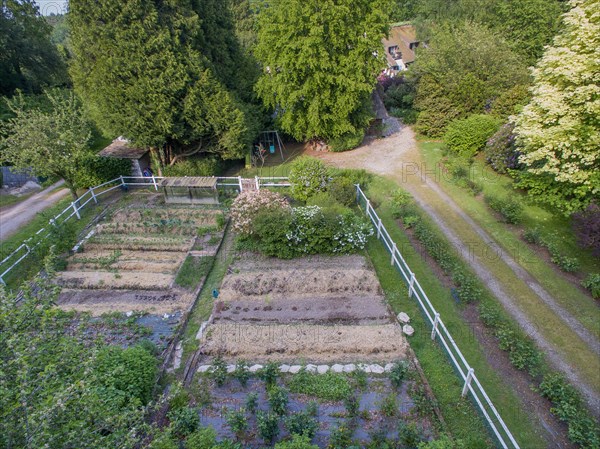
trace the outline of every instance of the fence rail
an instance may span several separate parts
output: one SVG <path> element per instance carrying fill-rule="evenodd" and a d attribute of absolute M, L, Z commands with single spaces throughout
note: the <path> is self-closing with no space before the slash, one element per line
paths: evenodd
<path fill-rule="evenodd" d="M 438 341 L 443 346 L 455 369 L 464 383 L 462 396 L 470 395 L 489 426 L 499 445 L 505 449 L 511 448 L 519 449 L 519 446 L 477 378 L 474 371 L 465 358 L 417 279 L 390 236 L 381 219 L 360 187 L 356 185 L 356 197 L 359 207 L 364 207 L 364 212 L 376 228 L 378 239 L 382 241 L 390 256 L 390 264 L 397 268 L 408 287 L 408 296 L 416 300 L 432 328 L 431 338 Z M 140 177 L 123 176 L 91 188 L 82 196 L 49 221 L 47 226 L 37 231 L 34 236 L 26 240 L 16 249 L 0 262 L 0 282 L 4 283 L 3 278 L 20 263 L 50 234 L 49 226 L 58 226 L 74 216 L 81 218 L 80 211 L 91 202 L 98 203 L 101 196 L 117 189 L 125 189 L 130 186 L 152 187 L 157 191 L 161 177 Z M 245 185 L 250 185 L 257 189 L 264 187 L 289 187 L 288 178 L 281 177 L 245 179 L 241 177 L 218 177 L 217 187 L 234 187 L 242 191 Z M 41 235 L 41 239 L 35 243 L 33 238 Z"/>
<path fill-rule="evenodd" d="M 466 360 L 444 323 L 440 315 L 434 307 L 414 274 L 398 249 L 369 200 L 358 184 L 356 185 L 357 195 L 357 202 L 376 228 L 378 239 L 382 241 L 385 247 L 390 254 L 390 264 L 397 268 L 408 287 L 408 296 L 416 300 L 432 329 L 431 339 L 439 342 L 443 346 L 455 369 L 464 383 L 462 391 L 462 397 L 470 395 L 492 432 L 499 445 L 504 449 L 512 448 L 519 449 L 519 446 L 477 378 L 473 369 Z"/>
<path fill-rule="evenodd" d="M 36 232 L 33 236 L 26 240 L 0 262 L 0 283 L 5 284 L 5 277 L 36 249 L 51 233 L 51 226 L 59 226 L 73 217 L 81 220 L 81 211 L 91 203 L 97 204 L 102 196 L 117 189 L 125 189 L 129 187 L 150 187 L 157 191 L 163 177 L 152 176 L 146 177 L 120 176 L 120 177 L 91 188 L 57 215 L 50 219 L 47 225 Z M 257 177 L 249 181 L 259 189 L 263 187 L 287 187 L 291 185 L 287 182 L 280 182 L 288 178 Z M 217 177 L 217 187 L 234 187 L 240 190 L 244 190 L 243 183 L 244 178 L 238 177 Z"/>

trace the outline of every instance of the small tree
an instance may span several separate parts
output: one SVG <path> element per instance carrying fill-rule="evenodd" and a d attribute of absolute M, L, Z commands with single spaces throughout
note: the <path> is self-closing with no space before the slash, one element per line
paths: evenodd
<path fill-rule="evenodd" d="M 84 162 L 94 155 L 89 146 L 91 135 L 90 125 L 83 116 L 80 102 L 72 92 L 67 93 L 56 90 L 45 93 L 52 106 L 50 112 L 37 108 L 25 109 L 23 100 L 18 97 L 7 102 L 15 116 L 3 124 L 0 145 L 2 152 L 2 160 L 11 164 L 18 169 L 32 169 L 33 173 L 38 176 L 62 178 L 76 200 L 81 176 L 85 174 Z"/>

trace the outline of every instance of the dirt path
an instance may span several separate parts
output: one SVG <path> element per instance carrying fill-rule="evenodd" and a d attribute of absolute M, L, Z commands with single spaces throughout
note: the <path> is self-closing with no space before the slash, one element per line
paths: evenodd
<path fill-rule="evenodd" d="M 61 186 L 65 183 L 61 180 L 42 191 L 19 203 L 8 207 L 0 211 L 0 241 L 5 240 L 34 218 L 36 214 L 55 204 L 69 194 L 68 189 L 53 190 Z"/>
<path fill-rule="evenodd" d="M 351 168 L 362 168 L 375 173 L 393 178 L 413 195 L 416 201 L 438 226 L 458 252 L 467 260 L 478 276 L 489 288 L 505 308 L 546 354 L 555 367 L 563 372 L 582 392 L 595 413 L 599 414 L 600 397 L 595 386 L 588 384 L 544 336 L 539 330 L 539 326 L 520 308 L 517 299 L 512 297 L 494 274 L 472 251 L 473 242 L 464 242 L 447 221 L 456 218 L 461 221 L 460 226 L 468 227 L 482 241 L 477 243 L 493 247 L 499 257 L 530 290 L 567 325 L 596 355 L 599 353 L 600 343 L 597 338 L 584 328 L 578 320 L 570 314 L 505 251 L 497 245 L 487 232 L 474 222 L 428 175 L 421 173 L 422 161 L 413 132 L 409 127 L 401 126 L 398 132 L 384 139 L 372 140 L 355 150 L 343 153 L 325 153 L 309 151 L 304 153 L 319 158 L 335 166 Z M 442 202 L 449 211 L 434 208 L 428 200 L 428 196 Z"/>

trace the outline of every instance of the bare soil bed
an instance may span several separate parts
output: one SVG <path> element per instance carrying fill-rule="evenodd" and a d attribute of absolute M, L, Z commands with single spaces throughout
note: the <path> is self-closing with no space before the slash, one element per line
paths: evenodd
<path fill-rule="evenodd" d="M 194 244 L 195 241 L 193 237 L 185 236 L 157 235 L 159 236 L 147 235 L 133 235 L 111 234 L 107 233 L 94 236 L 84 245 L 84 250 L 118 250 L 141 251 L 149 250 L 152 251 L 167 251 L 182 252 L 189 251 Z"/>
<path fill-rule="evenodd" d="M 214 322 L 225 322 L 248 323 L 259 322 L 263 324 L 291 324 L 295 323 L 312 324 L 385 324 L 392 322 L 387 309 L 381 297 L 351 296 L 344 297 L 321 297 L 317 299 L 315 297 L 267 300 L 260 302 L 256 299 L 221 302 L 215 309 L 214 316 Z"/>
<path fill-rule="evenodd" d="M 256 362 L 272 361 L 343 362 L 388 362 L 405 358 L 408 345 L 399 326 L 394 324 L 366 326 L 354 325 L 327 326 L 321 325 L 263 325 L 213 324 L 205 334 L 203 344 L 203 351 L 206 355 L 215 356 L 220 355 L 225 359 L 235 360 L 240 358 Z"/>
<path fill-rule="evenodd" d="M 194 297 L 191 293 L 181 289 L 174 288 L 167 291 L 163 290 L 115 290 L 63 289 L 60 295 L 58 304 L 62 309 L 83 312 L 88 312 L 93 316 L 99 316 L 111 312 L 147 312 L 158 315 L 170 314 L 186 311 L 193 302 Z"/>
<path fill-rule="evenodd" d="M 138 271 L 131 271 L 120 273 L 97 271 L 66 271 L 61 273 L 57 278 L 57 283 L 63 287 L 72 288 L 99 289 L 145 289 L 143 288 L 163 290 L 170 288 L 174 278 L 173 274 L 165 274 L 152 272 Z"/>

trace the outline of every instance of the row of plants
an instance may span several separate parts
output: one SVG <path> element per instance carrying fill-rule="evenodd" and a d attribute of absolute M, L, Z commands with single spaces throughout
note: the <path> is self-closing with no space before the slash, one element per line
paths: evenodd
<path fill-rule="evenodd" d="M 479 313 L 483 323 L 492 330 L 501 350 L 508 352 L 510 362 L 515 368 L 528 372 L 538 384 L 540 393 L 552 401 L 554 407 L 550 410 L 569 425 L 569 439 L 585 448 L 591 448 L 600 446 L 599 429 L 584 404 L 578 392 L 560 375 L 550 369 L 545 362 L 543 354 L 529 337 L 524 334 L 493 301 L 490 295 L 470 271 L 462 260 L 452 252 L 448 243 L 425 221 L 407 193 L 400 190 L 395 192 L 391 200 L 395 217 L 401 219 L 406 228 L 413 228 L 415 236 L 429 254 L 457 286 L 456 295 L 463 302 L 480 302 Z M 552 393 L 549 385 L 560 385 L 560 392 Z"/>
<path fill-rule="evenodd" d="M 574 214 L 572 218 L 574 232 L 581 247 L 591 249 L 595 255 L 599 251 L 596 247 L 599 240 L 597 236 L 600 231 L 600 208 L 593 203 L 584 211 Z M 529 243 L 546 248 L 550 254 L 550 260 L 564 272 L 571 273 L 579 271 L 581 264 L 577 257 L 565 255 L 551 236 L 544 237 L 539 227 L 526 228 L 522 238 Z M 474 195 L 480 194 L 484 187 L 471 176 L 472 167 L 469 159 L 450 154 L 446 156 L 443 163 L 454 184 L 465 189 Z M 495 212 L 499 214 L 503 222 L 510 224 L 521 224 L 524 219 L 524 208 L 520 201 L 519 196 L 501 197 L 490 194 L 485 194 L 484 199 L 485 203 Z M 600 295 L 599 274 L 591 272 L 581 284 L 597 299 Z"/>

